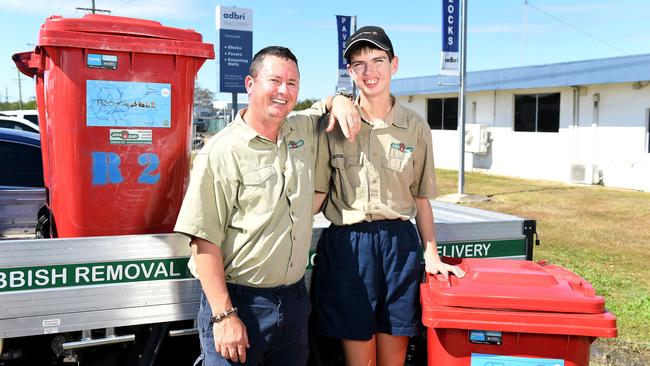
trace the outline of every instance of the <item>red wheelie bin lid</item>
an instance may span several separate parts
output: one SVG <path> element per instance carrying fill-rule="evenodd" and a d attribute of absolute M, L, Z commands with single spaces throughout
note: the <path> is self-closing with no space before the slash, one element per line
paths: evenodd
<path fill-rule="evenodd" d="M 562 267 L 542 262 L 520 261 L 516 260 L 467 258 L 462 260 L 452 259 L 467 273 L 463 279 L 452 275 L 447 279 L 440 275 L 427 275 L 427 283 L 421 285 L 421 297 L 423 313 L 423 322 L 430 327 L 470 329 L 481 324 L 487 329 L 563 334 L 573 334 L 610 337 L 617 335 L 615 317 L 606 311 L 604 298 L 595 294 L 595 290 L 590 283 L 574 273 Z"/>
<path fill-rule="evenodd" d="M 41 27 L 39 35 L 39 46 L 51 46 L 85 48 L 120 51 L 133 51 L 147 53 L 170 54 L 208 58 L 214 58 L 214 50 L 212 44 L 202 43 L 202 34 L 190 29 L 183 29 L 164 26 L 157 21 L 97 14 L 87 14 L 81 18 L 64 18 L 60 16 L 50 16 Z"/>

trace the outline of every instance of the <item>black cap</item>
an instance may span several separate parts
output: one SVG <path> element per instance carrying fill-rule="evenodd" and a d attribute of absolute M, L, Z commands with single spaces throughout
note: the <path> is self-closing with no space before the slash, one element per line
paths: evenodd
<path fill-rule="evenodd" d="M 349 53 L 351 50 L 352 46 L 361 42 L 368 42 L 383 50 L 387 51 L 391 56 L 394 55 L 392 43 L 389 38 L 381 27 L 373 26 L 364 26 L 358 30 L 348 38 L 344 54 L 344 58 L 349 58 Z"/>

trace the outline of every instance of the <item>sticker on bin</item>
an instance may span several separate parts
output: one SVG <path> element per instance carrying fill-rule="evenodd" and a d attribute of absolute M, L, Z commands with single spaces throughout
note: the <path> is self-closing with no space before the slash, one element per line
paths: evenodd
<path fill-rule="evenodd" d="M 471 330 L 469 332 L 469 339 L 470 343 L 480 344 L 501 345 L 502 341 L 502 332 L 498 331 Z"/>
<path fill-rule="evenodd" d="M 152 130 L 138 130 L 116 129 L 110 129 L 110 133 L 109 138 L 111 144 L 152 144 Z"/>
<path fill-rule="evenodd" d="M 86 126 L 118 127 L 128 127 L 169 128 L 171 124 L 171 84 L 165 83 L 130 82 L 98 80 L 86 80 Z"/>
<path fill-rule="evenodd" d="M 117 66 L 118 57 L 115 55 L 91 54 L 87 54 L 87 66 L 91 68 L 96 68 L 116 70 Z"/>
<path fill-rule="evenodd" d="M 565 366 L 564 360 L 560 359 L 533 358 L 523 357 L 507 356 L 472 353 L 471 356 L 471 366 Z"/>

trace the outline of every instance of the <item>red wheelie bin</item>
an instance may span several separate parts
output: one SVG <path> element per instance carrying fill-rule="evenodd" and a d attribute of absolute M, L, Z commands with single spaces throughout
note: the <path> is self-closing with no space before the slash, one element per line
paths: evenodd
<path fill-rule="evenodd" d="M 41 27 L 37 46 L 34 51 L 14 55 L 14 60 L 22 72 L 36 78 L 36 94 L 39 113 L 45 183 L 49 208 L 56 224 L 56 237 L 71 237 L 171 232 L 176 218 L 189 176 L 190 133 L 195 76 L 205 60 L 214 58 L 214 45 L 202 42 L 202 35 L 192 30 L 167 27 L 155 21 L 105 15 L 89 14 L 81 18 L 49 17 Z"/>
<path fill-rule="evenodd" d="M 595 294 L 594 288 L 584 279 L 562 267 L 540 262 L 474 258 L 455 260 L 467 274 L 461 279 L 451 275 L 447 280 L 440 275 L 428 276 L 427 282 L 421 285 L 422 320 L 427 329 L 428 365 L 463 366 L 589 366 L 590 344 L 598 337 L 617 337 L 616 317 L 604 308 L 604 298 Z"/>

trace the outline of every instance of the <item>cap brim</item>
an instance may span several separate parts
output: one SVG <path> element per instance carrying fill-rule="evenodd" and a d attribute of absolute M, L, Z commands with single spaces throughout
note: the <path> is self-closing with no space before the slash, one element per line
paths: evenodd
<path fill-rule="evenodd" d="M 355 40 L 349 44 L 348 43 L 344 52 L 344 57 L 347 58 L 350 50 L 353 45 L 357 43 L 365 41 L 366 42 L 371 43 L 381 49 L 385 51 L 389 51 L 390 47 L 381 44 L 375 41 L 363 38 L 360 38 Z"/>

